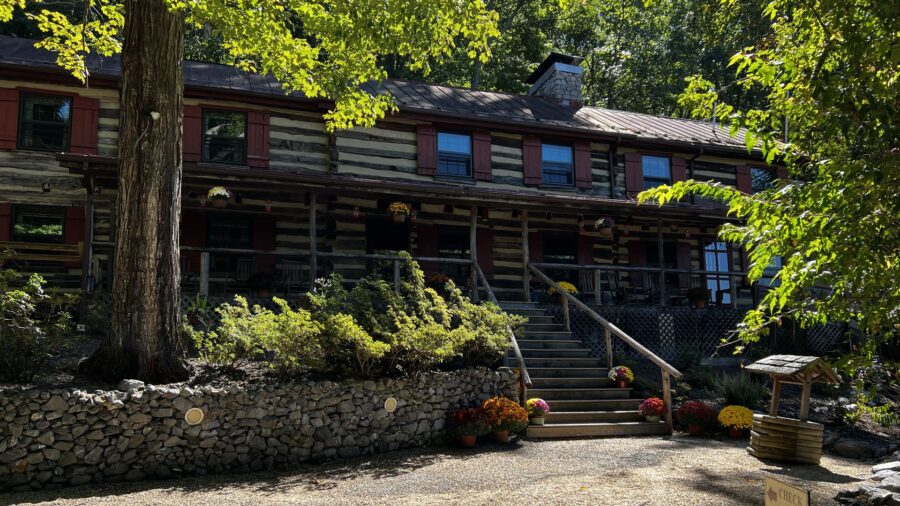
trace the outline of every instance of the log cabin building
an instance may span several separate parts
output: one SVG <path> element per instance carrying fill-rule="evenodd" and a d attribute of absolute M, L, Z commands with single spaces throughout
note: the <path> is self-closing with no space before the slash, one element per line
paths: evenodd
<path fill-rule="evenodd" d="M 390 93 L 399 109 L 373 126 L 327 133 L 323 117 L 330 103 L 284 92 L 272 78 L 242 72 L 230 66 L 188 61 L 184 65 L 184 165 L 181 228 L 183 292 L 220 296 L 248 291 L 253 279 L 265 279 L 275 293 L 297 293 L 309 289 L 313 279 L 337 271 L 349 282 L 364 276 L 375 261 L 401 249 L 422 260 L 427 275 L 444 274 L 483 299 L 487 283 L 500 301 L 546 301 L 548 285 L 535 271 L 579 287 L 579 299 L 597 308 L 686 308 L 690 288 L 709 288 L 707 305 L 738 310 L 754 302 L 755 289 L 745 282 L 746 258 L 738 249 L 715 238 L 718 228 L 729 219 L 721 206 L 695 198 L 667 206 L 637 205 L 635 195 L 645 188 L 686 179 L 715 180 L 749 193 L 775 182 L 780 169 L 766 165 L 758 151 L 748 153 L 743 140 L 710 123 L 583 106 L 579 58 L 553 53 L 531 74 L 529 94 L 514 95 L 391 79 L 370 87 L 373 93 Z M 90 85 L 85 87 L 55 65 L 55 55 L 33 47 L 34 41 L 0 36 L 0 244 L 10 265 L 43 273 L 51 284 L 99 295 L 109 290 L 115 225 L 116 161 L 118 146 L 118 58 L 89 57 Z M 224 186 L 232 195 L 226 202 L 207 198 L 210 188 Z M 397 219 L 389 211 L 393 203 L 405 203 L 409 214 Z"/>

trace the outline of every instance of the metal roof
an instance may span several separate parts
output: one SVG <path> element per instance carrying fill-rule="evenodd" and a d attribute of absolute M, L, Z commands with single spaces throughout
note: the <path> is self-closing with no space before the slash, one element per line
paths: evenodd
<path fill-rule="evenodd" d="M 709 122 L 673 118 L 588 106 L 574 109 L 537 96 L 510 94 L 400 80 L 387 80 L 381 83 L 369 83 L 363 87 L 372 93 L 390 93 L 401 111 L 469 118 L 534 127 L 573 129 L 587 133 L 642 141 L 676 144 L 691 148 L 708 148 L 727 151 L 746 156 L 747 152 L 742 135 L 732 138 L 726 129 Z M 232 66 L 193 61 L 184 61 L 184 79 L 186 87 L 205 88 L 257 95 L 275 95 L 303 100 L 304 96 L 297 92 L 287 93 L 274 77 L 244 72 Z M 33 47 L 36 41 L 0 35 L 0 65 L 44 68 L 57 70 L 55 53 Z M 87 67 L 93 76 L 118 78 L 120 71 L 119 56 L 105 57 L 90 54 L 87 58 Z"/>

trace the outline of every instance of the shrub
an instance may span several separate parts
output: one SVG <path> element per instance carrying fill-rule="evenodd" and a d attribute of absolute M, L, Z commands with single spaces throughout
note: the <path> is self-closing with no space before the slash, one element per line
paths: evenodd
<path fill-rule="evenodd" d="M 716 375 L 713 368 L 701 364 L 704 357 L 703 353 L 696 349 L 689 348 L 682 351 L 676 359 L 673 364 L 679 371 L 683 373 L 683 380 L 695 388 L 715 389 Z"/>
<path fill-rule="evenodd" d="M 756 409 L 768 394 L 767 388 L 760 382 L 750 377 L 747 373 L 742 372 L 734 375 L 723 374 L 717 377 L 715 383 L 715 388 L 716 392 L 723 396 L 727 405 L 736 405 L 743 406 L 750 409 Z"/>
<path fill-rule="evenodd" d="M 487 434 L 490 430 L 490 423 L 488 418 L 483 409 L 477 407 L 459 408 L 451 415 L 449 424 L 450 432 L 454 437 L 473 436 L 481 436 Z"/>
<path fill-rule="evenodd" d="M 666 406 L 663 400 L 656 397 L 652 397 L 644 400 L 639 407 L 639 411 L 642 416 L 663 416 L 666 412 Z"/>
<path fill-rule="evenodd" d="M 721 425 L 727 428 L 748 429 L 752 428 L 753 416 L 753 412 L 749 409 L 743 406 L 737 405 L 730 405 L 722 409 L 718 416 L 718 420 Z"/>
<path fill-rule="evenodd" d="M 322 344 L 326 357 L 325 361 L 331 368 L 339 370 L 344 369 L 352 375 L 360 377 L 368 377 L 378 362 L 390 348 L 388 344 L 374 340 L 365 330 L 356 323 L 352 316 L 345 314 L 328 315 L 323 323 Z"/>
<path fill-rule="evenodd" d="M 711 426 L 716 418 L 716 411 L 711 407 L 705 403 L 700 401 L 685 401 L 676 412 L 676 417 L 680 424 L 685 426 L 696 425 L 707 427 Z"/>
<path fill-rule="evenodd" d="M 68 344 L 67 339 L 71 335 L 72 323 L 68 309 L 76 303 L 78 297 L 73 295 L 49 294 L 44 291 L 45 282 L 39 274 L 31 274 L 23 283 L 23 274 L 10 269 L 0 270 L 0 351 L 0 378 L 4 381 L 30 381 L 41 368 L 50 354 L 58 351 Z"/>
<path fill-rule="evenodd" d="M 512 434 L 520 432 L 527 427 L 529 420 L 527 411 L 514 401 L 504 397 L 494 397 L 487 400 L 483 403 L 482 407 L 490 422 L 491 430 L 496 431 L 508 431 Z"/>

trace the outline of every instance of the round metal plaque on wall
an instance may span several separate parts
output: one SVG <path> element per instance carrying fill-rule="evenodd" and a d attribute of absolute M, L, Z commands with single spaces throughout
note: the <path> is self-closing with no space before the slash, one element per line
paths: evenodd
<path fill-rule="evenodd" d="M 385 400 L 384 405 L 384 409 L 389 413 L 390 413 L 394 412 L 397 408 L 398 403 L 396 399 L 397 398 L 390 397 Z"/>
<path fill-rule="evenodd" d="M 195 425 L 200 424 L 203 420 L 205 416 L 204 412 L 199 408 L 194 407 L 188 410 L 185 414 L 184 418 L 186 422 L 190 425 Z"/>

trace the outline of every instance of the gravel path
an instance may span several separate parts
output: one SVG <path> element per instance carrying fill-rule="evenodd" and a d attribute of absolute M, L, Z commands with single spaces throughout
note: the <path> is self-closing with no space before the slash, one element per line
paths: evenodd
<path fill-rule="evenodd" d="M 304 504 L 333 506 L 346 504 L 389 505 L 468 504 L 601 505 L 707 505 L 762 504 L 762 481 L 767 474 L 810 488 L 815 505 L 833 504 L 832 497 L 866 476 L 869 465 L 825 455 L 820 466 L 799 466 L 764 463 L 746 454 L 746 441 L 700 439 L 677 435 L 673 437 L 620 438 L 566 441 L 524 441 L 508 445 L 482 444 L 477 449 L 435 448 L 410 451 L 302 468 L 289 472 L 230 475 L 130 484 L 115 484 L 0 496 L 0 504 L 114 505 L 257 505 Z"/>

